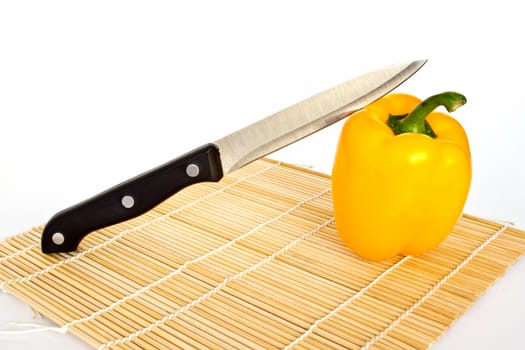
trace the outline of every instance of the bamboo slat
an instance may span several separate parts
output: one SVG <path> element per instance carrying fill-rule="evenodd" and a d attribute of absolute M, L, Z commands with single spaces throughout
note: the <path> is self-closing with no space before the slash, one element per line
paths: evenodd
<path fill-rule="evenodd" d="M 335 230 L 329 176 L 263 158 L 215 183 L 206 183 L 187 188 L 142 216 L 92 233 L 84 239 L 76 253 L 44 255 L 39 246 L 42 225 L 0 242 L 0 288 L 12 294 L 55 322 L 61 330 L 73 333 L 96 349 L 192 349 L 199 348 L 222 349 L 374 349 L 426 349 L 492 285 L 525 251 L 525 231 L 468 215 L 462 216 L 447 239 L 436 249 L 420 257 L 400 256 L 376 264 L 358 258 L 343 245 Z"/>

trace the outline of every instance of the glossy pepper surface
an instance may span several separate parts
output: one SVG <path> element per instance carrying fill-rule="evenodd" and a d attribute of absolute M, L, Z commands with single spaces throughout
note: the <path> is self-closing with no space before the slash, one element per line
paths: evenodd
<path fill-rule="evenodd" d="M 447 114 L 433 110 L 442 104 L 450 112 L 467 102 L 464 96 L 453 92 L 447 92 L 430 97 L 424 101 L 407 94 L 390 94 L 352 115 L 343 126 L 337 148 L 332 174 L 332 187 L 336 228 L 344 243 L 354 252 L 364 258 L 377 261 L 392 257 L 400 253 L 406 255 L 419 255 L 438 246 L 448 235 L 461 214 L 468 194 L 471 180 L 471 158 L 467 136 L 461 125 Z"/>

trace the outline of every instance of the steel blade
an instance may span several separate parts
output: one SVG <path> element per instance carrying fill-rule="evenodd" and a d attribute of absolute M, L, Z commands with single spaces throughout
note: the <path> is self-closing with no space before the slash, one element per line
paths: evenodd
<path fill-rule="evenodd" d="M 365 74 L 320 93 L 228 135 L 215 142 L 219 149 L 224 174 L 228 173 L 316 132 L 348 116 L 390 92 L 414 74 L 425 64 L 427 60 L 419 60 L 403 64 L 392 66 Z"/>

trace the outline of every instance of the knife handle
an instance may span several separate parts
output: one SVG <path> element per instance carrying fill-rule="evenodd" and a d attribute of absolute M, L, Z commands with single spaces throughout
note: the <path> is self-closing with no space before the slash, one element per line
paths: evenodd
<path fill-rule="evenodd" d="M 82 239 L 92 231 L 130 219 L 146 212 L 162 202 L 183 188 L 200 182 L 211 181 L 219 181 L 223 175 L 218 147 L 213 144 L 207 144 L 153 169 L 113 187 L 93 197 L 57 213 L 49 221 L 45 227 L 41 239 L 41 249 L 45 253 L 69 252 L 77 249 Z"/>

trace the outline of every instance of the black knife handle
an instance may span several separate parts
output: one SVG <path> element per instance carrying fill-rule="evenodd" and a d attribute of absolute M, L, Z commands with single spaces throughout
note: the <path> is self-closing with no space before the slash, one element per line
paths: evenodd
<path fill-rule="evenodd" d="M 207 144 L 171 161 L 149 171 L 130 179 L 91 198 L 57 213 L 49 221 L 45 227 L 41 239 L 41 248 L 44 253 L 69 252 L 77 249 L 82 239 L 92 231 L 130 219 L 146 212 L 162 202 L 183 188 L 200 182 L 211 181 L 219 181 L 223 175 L 218 147 L 213 144 Z"/>

